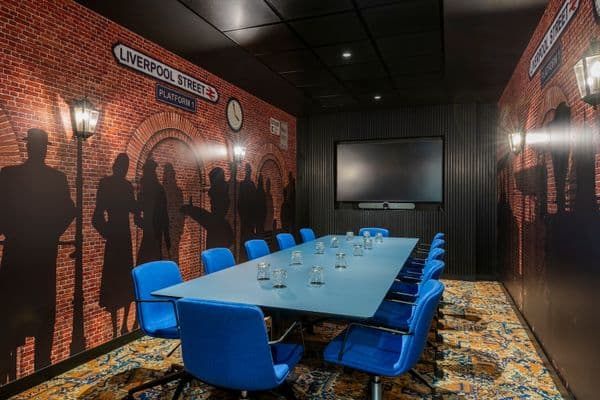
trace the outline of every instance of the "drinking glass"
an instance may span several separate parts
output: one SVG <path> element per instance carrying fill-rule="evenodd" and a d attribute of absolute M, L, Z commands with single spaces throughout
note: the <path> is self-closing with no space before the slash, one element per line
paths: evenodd
<path fill-rule="evenodd" d="M 315 244 L 315 250 L 316 254 L 324 254 L 325 246 L 324 242 L 320 241 Z"/>
<path fill-rule="evenodd" d="M 303 261 L 301 251 L 295 250 L 297 251 L 292 251 L 291 256 L 291 265 L 301 265 Z"/>
<path fill-rule="evenodd" d="M 380 232 L 379 231 L 376 235 L 375 239 L 376 243 L 383 243 L 383 234 Z"/>
<path fill-rule="evenodd" d="M 338 246 L 338 239 L 337 237 L 333 237 L 330 244 L 331 248 L 337 248 Z"/>
<path fill-rule="evenodd" d="M 286 270 L 279 268 L 272 270 L 273 289 L 274 288 L 287 288 L 286 284 L 287 274 Z"/>
<path fill-rule="evenodd" d="M 323 267 L 319 266 L 313 266 L 310 271 L 309 278 L 309 284 L 312 286 L 318 287 L 323 285 L 325 284 Z"/>
<path fill-rule="evenodd" d="M 348 266 L 346 259 L 346 254 L 342 252 L 338 252 L 340 253 L 336 253 L 336 257 L 335 266 L 336 269 L 346 269 Z"/>
<path fill-rule="evenodd" d="M 346 232 L 346 240 L 348 241 L 352 241 L 354 238 L 354 232 L 350 231 Z"/>
<path fill-rule="evenodd" d="M 373 239 L 370 237 L 365 237 L 364 240 L 364 248 L 367 250 L 369 250 L 373 248 Z"/>
<path fill-rule="evenodd" d="M 355 244 L 353 247 L 353 255 L 356 256 L 362 256 L 363 254 L 363 246 L 360 244 Z"/>
<path fill-rule="evenodd" d="M 364 231 L 363 236 L 365 238 L 369 238 L 371 235 L 369 231 Z"/>
<path fill-rule="evenodd" d="M 270 264 L 266 262 L 259 262 L 257 266 L 257 280 L 260 281 L 265 281 L 270 279 Z"/>

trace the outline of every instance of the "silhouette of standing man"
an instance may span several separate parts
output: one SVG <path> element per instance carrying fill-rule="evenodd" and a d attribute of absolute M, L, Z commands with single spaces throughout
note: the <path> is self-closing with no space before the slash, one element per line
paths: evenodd
<path fill-rule="evenodd" d="M 256 203 L 256 187 L 251 178 L 252 169 L 249 163 L 245 166 L 245 179 L 239 183 L 239 197 L 238 210 L 240 217 L 240 229 L 241 243 L 245 243 L 248 240 L 254 238 L 256 217 L 255 213 L 256 211 L 255 207 Z"/>
<path fill-rule="evenodd" d="M 127 322 L 130 304 L 133 300 L 133 289 L 131 275 L 131 270 L 133 266 L 133 258 L 129 216 L 130 212 L 137 216 L 139 214 L 132 184 L 125 178 L 129 167 L 129 158 L 127 154 L 121 152 L 116 158 L 112 166 L 113 174 L 102 178 L 99 183 L 97 193 L 96 206 L 92 218 L 92 224 L 105 240 L 105 249 L 99 300 L 100 306 L 110 312 L 113 329 L 113 338 L 118 337 L 117 312 L 120 307 L 124 309 L 123 320 L 121 326 L 121 334 L 127 333 Z"/>
<path fill-rule="evenodd" d="M 56 303 L 56 263 L 59 239 L 75 217 L 76 210 L 70 195 L 68 184 L 65 174 L 45 164 L 49 135 L 41 129 L 30 129 L 26 134 L 28 159 L 21 165 L 5 167 L 0 172 L 0 233 L 5 236 L 3 256 L 0 265 L 0 313 L 3 319 L 0 331 L 0 382 L 16 378 L 16 347 L 23 345 L 26 337 L 31 336 L 35 337 L 35 371 L 50 364 L 54 330 Z"/>
<path fill-rule="evenodd" d="M 156 171 L 158 164 L 153 160 L 148 158 L 143 167 L 143 172 L 140 183 L 140 191 L 138 199 L 139 208 L 142 213 L 141 217 L 136 218 L 138 225 L 143 229 L 143 235 L 137 259 L 137 265 L 162 259 L 162 246 L 163 236 L 169 253 L 171 248 L 169 227 L 169 220 L 166 195 L 163 187 L 159 182 Z"/>

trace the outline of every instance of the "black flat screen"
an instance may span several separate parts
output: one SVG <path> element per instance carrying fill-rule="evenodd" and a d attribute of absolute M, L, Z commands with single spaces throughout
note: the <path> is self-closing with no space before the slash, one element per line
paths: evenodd
<path fill-rule="evenodd" d="M 354 142 L 337 142 L 336 181 L 336 200 L 340 202 L 410 202 L 443 203 L 443 142 L 442 138 L 416 138 L 378 141 Z"/>

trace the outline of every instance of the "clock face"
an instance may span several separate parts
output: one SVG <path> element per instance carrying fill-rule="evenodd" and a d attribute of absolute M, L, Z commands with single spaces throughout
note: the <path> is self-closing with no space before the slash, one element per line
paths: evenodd
<path fill-rule="evenodd" d="M 227 104 L 226 113 L 227 121 L 231 129 L 237 132 L 240 130 L 243 124 L 243 111 L 240 103 L 236 98 L 231 98 Z"/>

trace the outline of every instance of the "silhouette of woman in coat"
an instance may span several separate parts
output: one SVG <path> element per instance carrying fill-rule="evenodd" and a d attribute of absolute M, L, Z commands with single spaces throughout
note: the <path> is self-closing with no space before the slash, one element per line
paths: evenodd
<path fill-rule="evenodd" d="M 101 283 L 99 304 L 111 313 L 113 332 L 113 338 L 118 337 L 117 312 L 120 307 L 124 309 L 123 319 L 121 327 L 121 334 L 127 333 L 127 322 L 130 304 L 133 300 L 133 291 L 131 275 L 131 270 L 133 266 L 133 257 L 129 217 L 129 213 L 139 214 L 132 184 L 125 178 L 129 167 L 129 157 L 124 153 L 120 153 L 116 158 L 112 167 L 113 174 L 102 178 L 99 183 L 97 193 L 96 206 L 92 218 L 92 225 L 105 240 L 104 260 Z"/>

